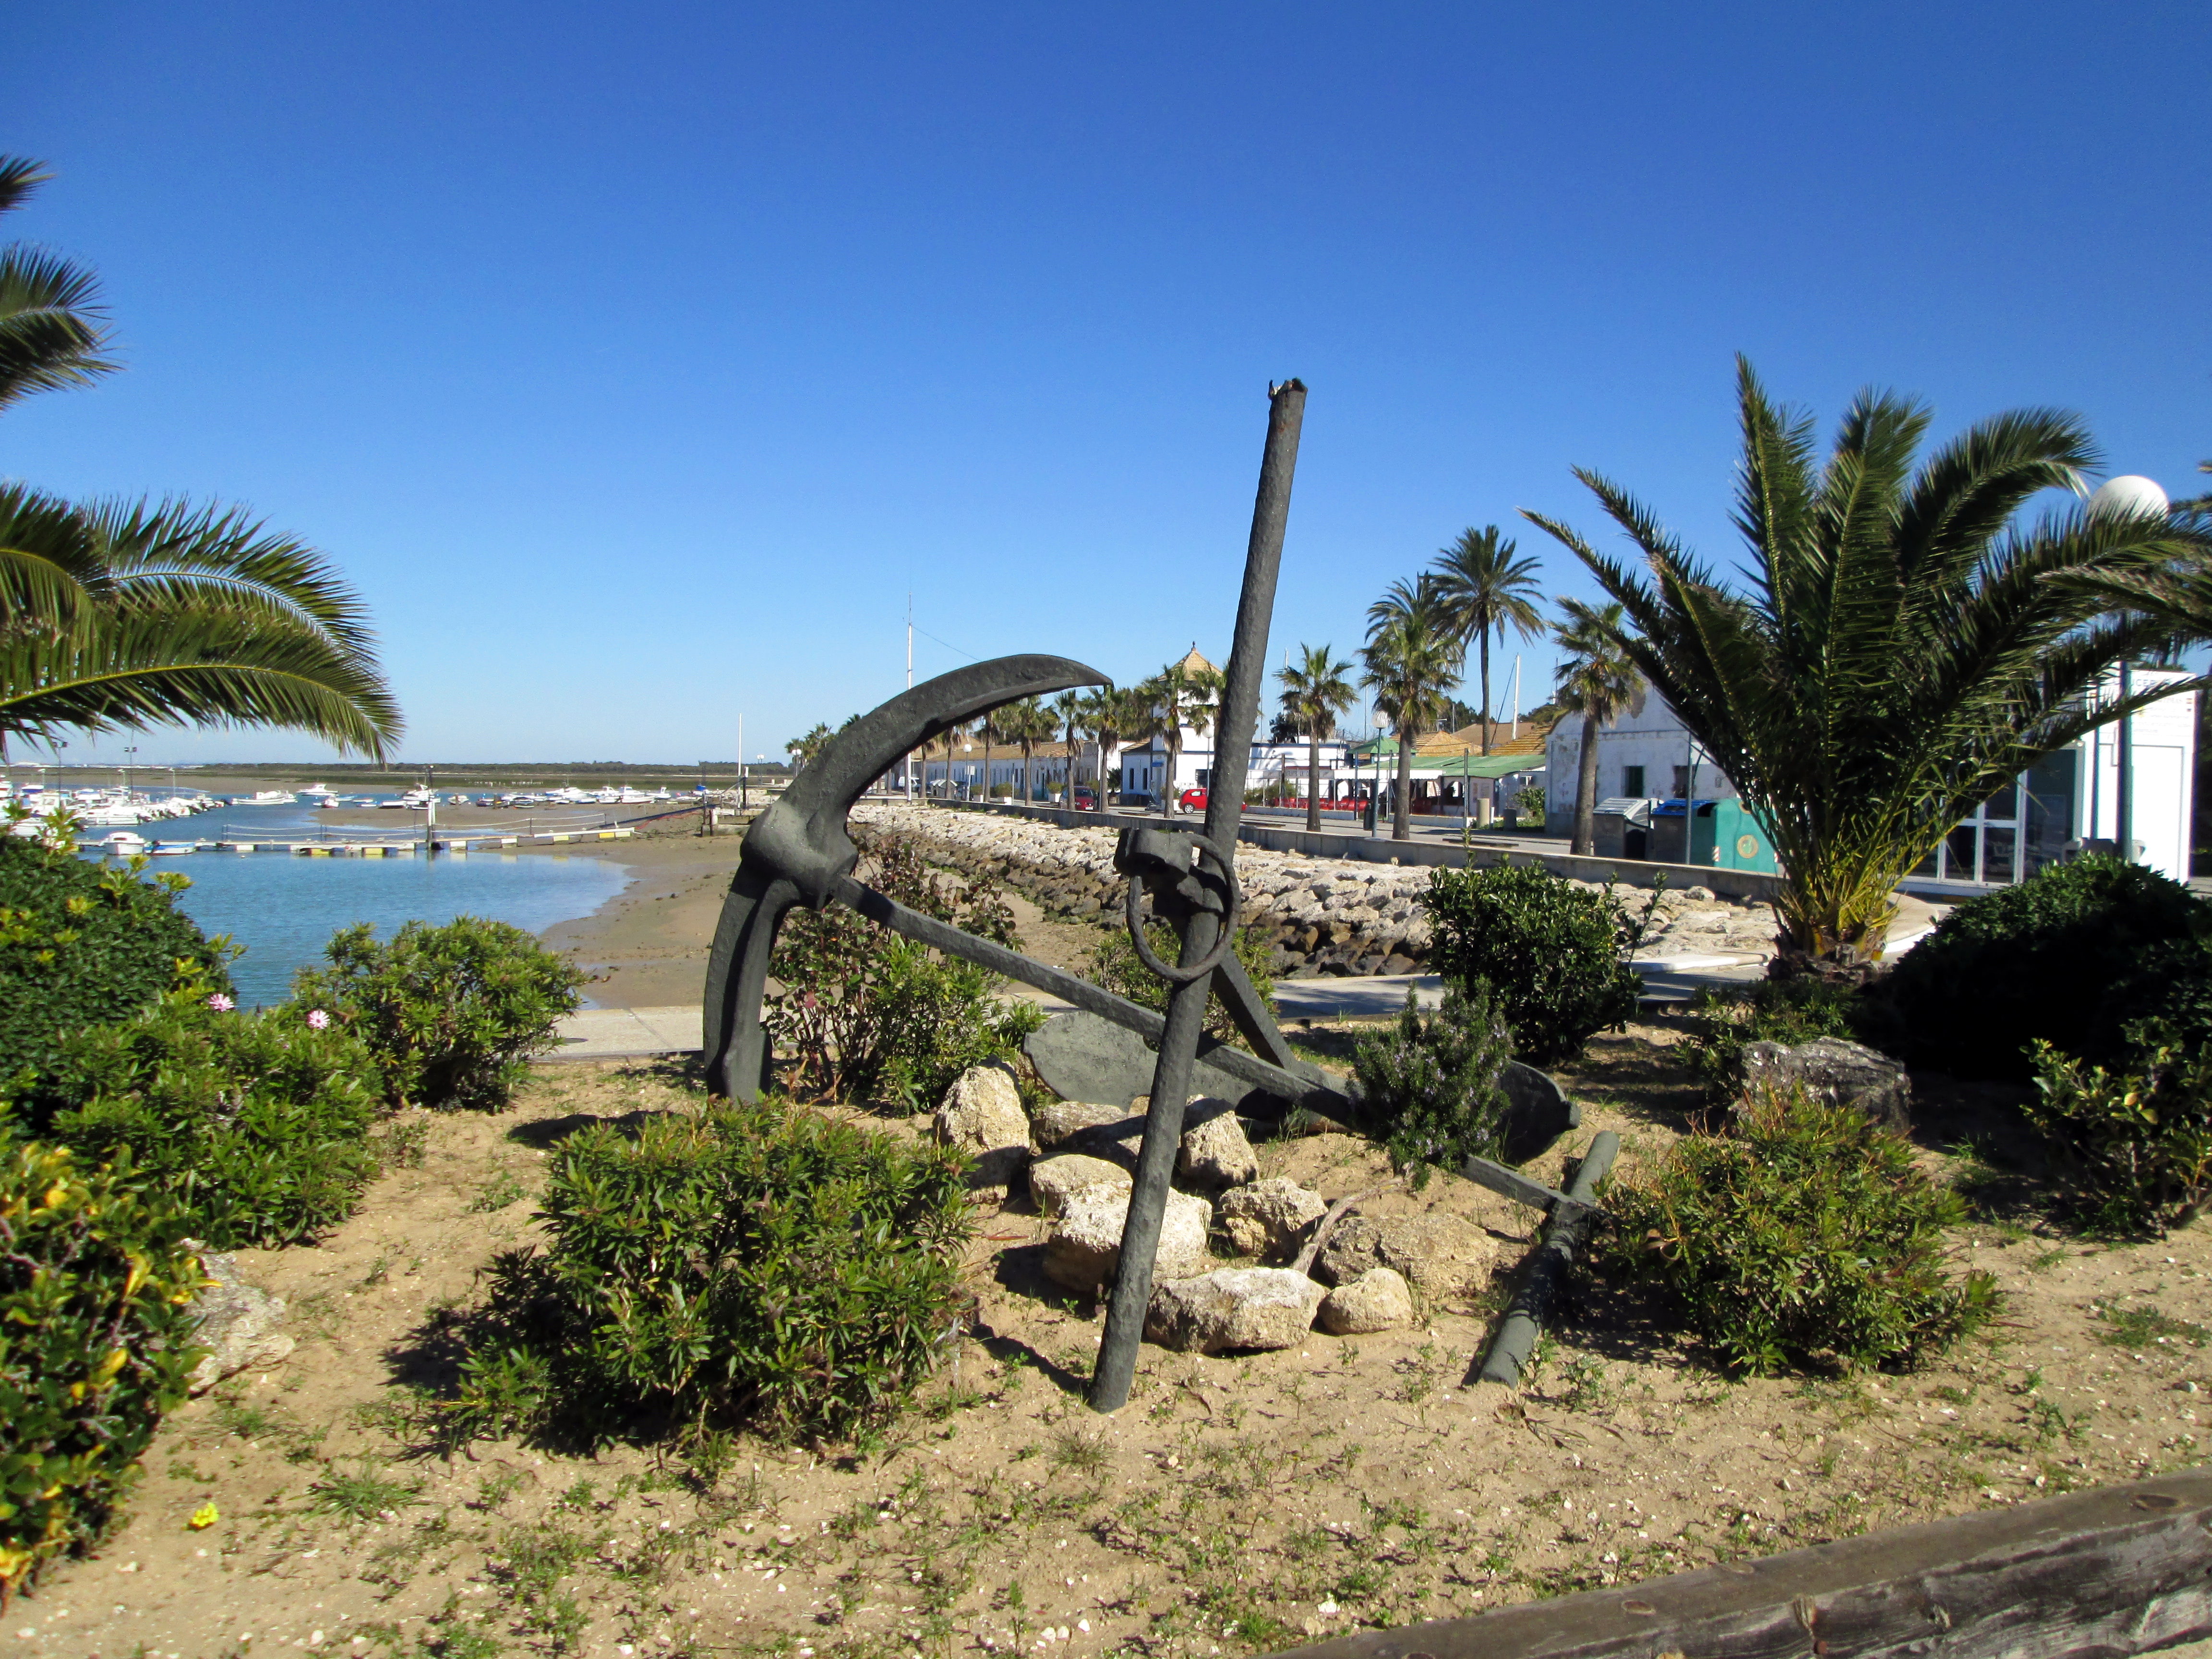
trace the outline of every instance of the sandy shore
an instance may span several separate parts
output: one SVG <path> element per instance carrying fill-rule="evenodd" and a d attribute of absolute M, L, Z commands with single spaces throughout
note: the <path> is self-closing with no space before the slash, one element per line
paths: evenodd
<path fill-rule="evenodd" d="M 588 915 L 556 924 L 540 935 L 549 946 L 568 955 L 585 969 L 606 976 L 586 988 L 586 1006 L 645 1007 L 698 1003 L 702 996 L 708 951 L 725 895 L 738 863 L 739 837 L 681 836 L 568 845 L 561 849 L 571 855 L 600 856 L 627 866 L 630 878 L 623 890 Z"/>

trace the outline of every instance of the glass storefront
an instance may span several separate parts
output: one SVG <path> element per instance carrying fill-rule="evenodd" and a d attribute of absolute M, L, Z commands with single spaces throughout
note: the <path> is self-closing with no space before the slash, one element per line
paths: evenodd
<path fill-rule="evenodd" d="M 1936 850 L 1911 872 L 1913 877 L 1951 883 L 1993 885 L 2014 884 L 2062 860 L 2073 832 L 2080 755 L 2070 748 L 2046 757 L 2007 787 L 1999 790 L 1952 830 Z"/>

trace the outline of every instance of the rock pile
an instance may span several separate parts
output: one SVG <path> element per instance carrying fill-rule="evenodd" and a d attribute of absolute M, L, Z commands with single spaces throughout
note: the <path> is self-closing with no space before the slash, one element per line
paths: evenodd
<path fill-rule="evenodd" d="M 1304 1340 L 1320 1315 L 1324 1329 L 1341 1335 L 1386 1330 L 1413 1322 L 1414 1309 L 1409 1282 L 1427 1295 L 1458 1295 L 1489 1258 L 1484 1236 L 1449 1217 L 1398 1218 L 1378 1224 L 1353 1215 L 1340 1223 L 1309 1272 L 1291 1265 L 1329 1211 L 1321 1196 L 1282 1176 L 1259 1181 L 1257 1158 L 1234 1110 L 1224 1102 L 1200 1095 L 1188 1104 L 1176 1177 L 1195 1191 L 1170 1190 L 1153 1263 L 1154 1287 L 1146 1317 L 1146 1339 L 1181 1350 L 1203 1352 L 1287 1347 Z M 1115 1278 L 1147 1102 L 1132 1110 L 1074 1101 L 1053 1102 L 1028 1115 L 1005 1067 L 989 1065 L 965 1072 L 947 1091 L 932 1126 L 934 1137 L 971 1158 L 970 1187 L 1002 1200 L 1022 1180 L 1049 1228 L 1042 1262 L 1046 1277 L 1079 1295 L 1100 1297 Z M 1268 1266 L 1214 1267 L 1208 1237 L 1219 1236 L 1236 1254 Z"/>
<path fill-rule="evenodd" d="M 1247 930 L 1273 950 L 1272 970 L 1279 977 L 1420 972 L 1432 944 L 1428 920 L 1414 901 L 1431 878 L 1428 868 L 1307 857 L 1241 846 L 1236 856 Z M 865 848 L 877 836 L 895 836 L 915 847 L 928 861 L 972 875 L 992 875 L 1051 913 L 1073 918 L 1118 917 L 1125 884 L 1112 866 L 1116 833 L 1108 827 L 1066 829 L 1035 819 L 870 802 L 854 808 L 850 820 L 854 838 Z M 1720 953 L 1761 956 L 1771 951 L 1774 925 L 1765 905 L 1722 900 L 1703 887 L 1662 896 L 1644 948 L 1656 954 Z"/>

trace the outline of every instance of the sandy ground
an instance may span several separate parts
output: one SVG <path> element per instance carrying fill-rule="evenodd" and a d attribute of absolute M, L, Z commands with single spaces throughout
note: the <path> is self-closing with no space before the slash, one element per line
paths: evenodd
<path fill-rule="evenodd" d="M 94 1558 L 64 1565 L 7 1613 L 0 1651 L 185 1658 L 289 1650 L 398 1655 L 751 1653 L 882 1659 L 1027 1652 L 1194 1656 L 1270 1650 L 1327 1633 L 1470 1611 L 2196 1463 L 2211 1372 L 2212 1237 L 2201 1224 L 2162 1243 L 2111 1249 L 2055 1234 L 2030 1215 L 1977 1222 L 1954 1237 L 1957 1256 L 1994 1271 L 2010 1298 L 2003 1323 L 1934 1368 L 1910 1375 L 1730 1382 L 1674 1341 L 1638 1299 L 1595 1284 L 1547 1343 L 1533 1385 L 1514 1393 L 1463 1381 L 1528 1237 L 1528 1214 L 1451 1176 L 1372 1205 L 1447 1208 L 1485 1227 L 1496 1255 L 1474 1295 L 1429 1305 L 1413 1329 L 1215 1359 L 1146 1348 L 1132 1404 L 1109 1420 L 1081 1405 L 1101 1315 L 1039 1277 L 1041 1224 L 1023 1201 L 981 1216 L 972 1263 L 978 1322 L 884 1446 L 783 1449 L 749 1440 L 714 1478 L 650 1447 L 618 1445 L 588 1458 L 509 1442 L 431 1455 L 415 1425 L 451 1374 L 450 1311 L 473 1300 L 491 1254 L 536 1237 L 531 1212 L 546 1146 L 588 1121 L 694 1107 L 684 1073 L 670 1066 L 545 1066 L 507 1115 L 427 1115 L 423 1161 L 380 1179 L 361 1214 L 315 1247 L 243 1254 L 247 1276 L 290 1299 L 297 1353 L 183 1409 L 162 1430 L 127 1525 Z M 1572 1146 L 1612 1127 L 1644 1158 L 1679 1133 L 1695 1098 L 1659 1025 L 1598 1041 L 1569 1079 L 1589 1109 Z M 1330 1198 L 1377 1185 L 1385 1171 L 1365 1143 L 1330 1134 L 1263 1145 L 1263 1172 L 1297 1175 Z M 1301 1038 L 1327 1057 L 1351 1035 L 1328 1029 Z M 1930 1168 L 1950 1171 L 1942 1129 L 1927 1136 Z M 185 1519 L 210 1501 L 222 1518 L 198 1532 Z M 1568 1145 L 1535 1168 L 1557 1180 Z"/>

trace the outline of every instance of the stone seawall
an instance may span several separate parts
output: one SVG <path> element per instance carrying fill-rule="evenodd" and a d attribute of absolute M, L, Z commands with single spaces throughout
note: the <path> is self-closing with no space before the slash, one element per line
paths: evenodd
<path fill-rule="evenodd" d="M 1274 853 L 1247 847 L 1237 854 L 1246 929 L 1273 947 L 1277 977 L 1409 973 L 1425 970 L 1431 942 L 1430 923 L 1414 901 L 1431 879 L 1429 869 Z M 850 817 L 856 838 L 865 847 L 872 835 L 893 835 L 908 842 L 930 862 L 974 875 L 991 874 L 1053 915 L 1119 924 L 1125 883 L 1112 867 L 1116 831 L 1104 827 L 1063 829 L 1024 818 L 894 804 L 863 803 Z M 1731 904 L 1700 887 L 1663 896 L 1645 949 L 1673 954 L 1716 951 L 1744 953 L 1771 949 L 1772 921 L 1764 905 Z"/>

